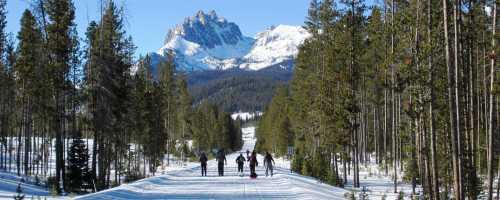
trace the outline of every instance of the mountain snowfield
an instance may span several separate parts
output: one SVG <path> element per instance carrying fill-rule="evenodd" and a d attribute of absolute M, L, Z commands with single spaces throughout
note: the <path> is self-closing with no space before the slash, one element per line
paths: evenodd
<path fill-rule="evenodd" d="M 175 61 L 178 68 L 185 71 L 202 70 L 222 70 L 238 68 L 245 70 L 258 70 L 273 66 L 278 66 L 283 69 L 287 69 L 291 68 L 290 64 L 298 52 L 298 48 L 310 35 L 305 29 L 299 26 L 281 25 L 271 27 L 253 37 L 244 36 L 236 24 L 218 16 L 213 10 L 208 13 L 199 11 L 196 15 L 186 18 L 182 24 L 179 24 L 169 31 L 164 46 L 157 51 L 153 57 L 164 57 L 170 52 L 174 54 Z"/>

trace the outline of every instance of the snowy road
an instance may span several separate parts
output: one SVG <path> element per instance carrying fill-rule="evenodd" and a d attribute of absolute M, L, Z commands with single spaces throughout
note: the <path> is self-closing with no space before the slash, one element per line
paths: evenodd
<path fill-rule="evenodd" d="M 96 193 L 78 197 L 77 199 L 85 200 L 104 199 L 316 199 L 342 199 L 347 190 L 342 189 L 323 184 L 314 179 L 294 174 L 290 174 L 288 170 L 284 169 L 276 169 L 274 177 L 264 177 L 265 171 L 262 165 L 262 157 L 260 154 L 258 159 L 260 164 L 257 168 L 258 178 L 253 180 L 248 177 L 249 171 L 248 164 L 245 165 L 245 177 L 238 177 L 235 160 L 239 153 L 234 153 L 227 156 L 228 163 L 225 170 L 225 177 L 217 177 L 217 165 L 214 160 L 208 161 L 208 177 L 200 177 L 200 167 L 195 165 L 189 166 L 184 169 L 175 171 L 171 171 L 165 174 L 145 179 L 139 181 Z M 244 145 L 242 149 L 246 151 L 246 149 L 252 150 L 255 144 L 255 139 L 254 137 L 255 127 L 243 128 L 243 133 Z"/>

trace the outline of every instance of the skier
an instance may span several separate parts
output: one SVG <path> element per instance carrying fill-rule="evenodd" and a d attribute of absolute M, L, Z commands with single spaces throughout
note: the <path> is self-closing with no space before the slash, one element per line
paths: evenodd
<path fill-rule="evenodd" d="M 247 160 L 250 160 L 250 152 L 247 148 L 246 153 Z"/>
<path fill-rule="evenodd" d="M 255 150 L 254 150 L 251 155 L 249 162 L 250 162 L 250 172 L 251 170 L 250 177 L 252 178 L 256 178 L 257 176 L 256 172 L 255 171 L 255 167 L 259 165 L 258 164 L 256 153 Z"/>
<path fill-rule="evenodd" d="M 274 159 L 273 159 L 271 154 L 268 153 L 270 152 L 266 152 L 266 154 L 264 158 L 264 166 L 266 169 L 266 178 L 268 175 L 270 170 L 270 174 L 272 178 L 273 175 L 273 165 L 275 164 Z"/>
<path fill-rule="evenodd" d="M 202 176 L 207 176 L 207 163 L 208 159 L 205 153 L 206 152 L 202 152 L 199 160 L 201 164 L 201 168 Z"/>
<path fill-rule="evenodd" d="M 217 157 L 216 158 L 216 159 L 218 163 L 218 172 L 219 176 L 224 176 L 224 164 L 227 164 L 226 155 L 225 157 L 224 149 L 221 149 L 218 153 Z"/>
<path fill-rule="evenodd" d="M 242 154 L 240 152 L 240 155 L 236 158 L 236 162 L 238 165 L 238 173 L 240 173 L 240 176 L 243 176 L 243 167 L 244 163 L 246 160 Z"/>

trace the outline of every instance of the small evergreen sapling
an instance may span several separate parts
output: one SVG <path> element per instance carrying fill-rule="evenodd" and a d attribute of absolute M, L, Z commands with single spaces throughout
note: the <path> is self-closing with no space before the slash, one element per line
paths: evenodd
<path fill-rule="evenodd" d="M 14 200 L 23 200 L 25 197 L 25 195 L 24 195 L 22 190 L 21 183 L 19 183 L 16 189 L 16 193 L 18 193 L 14 196 Z"/>
<path fill-rule="evenodd" d="M 90 176 L 90 171 L 88 167 L 88 163 L 89 157 L 88 151 L 83 140 L 79 138 L 73 140 L 70 148 L 68 157 L 68 168 L 67 181 L 70 191 L 75 192 L 79 192 L 84 191 L 89 184 Z"/>

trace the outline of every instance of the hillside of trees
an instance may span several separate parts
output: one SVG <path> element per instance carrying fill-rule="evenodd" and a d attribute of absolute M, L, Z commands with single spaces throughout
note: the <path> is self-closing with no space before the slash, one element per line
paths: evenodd
<path fill-rule="evenodd" d="M 245 112 L 262 111 L 267 104 L 271 101 L 275 89 L 278 85 L 287 84 L 292 76 L 292 71 L 278 68 L 280 67 L 270 67 L 257 71 L 248 71 L 239 69 L 199 71 L 191 72 L 187 75 L 189 90 L 193 97 L 195 104 L 205 101 L 213 103 L 227 112 L 237 112 L 241 111 Z M 294 63 L 286 63 L 291 66 Z"/>
<path fill-rule="evenodd" d="M 257 129 L 257 150 L 286 155 L 288 146 L 294 146 L 295 152 L 292 167 L 295 172 L 316 177 L 331 184 L 342 186 L 347 182 L 347 165 L 354 176 L 354 187 L 360 187 L 359 166 L 372 161 L 376 162 L 385 175 L 390 174 L 394 181 L 393 193 L 399 191 L 397 179 L 401 178 L 414 186 L 414 193 L 417 185 L 422 186 L 426 199 L 476 199 L 481 194 L 492 200 L 492 194 L 500 190 L 493 188 L 493 180 L 500 172 L 500 133 L 498 125 L 500 118 L 500 82 L 498 78 L 500 71 L 496 61 L 498 49 L 497 1 L 437 0 L 384 1 L 369 8 L 364 1 L 311 0 L 305 27 L 314 35 L 302 45 L 295 66 L 294 76 L 288 87 L 278 87 L 273 99 L 266 109 Z"/>
<path fill-rule="evenodd" d="M 44 182 L 56 193 L 68 192 L 81 193 L 105 189 L 155 173 L 157 168 L 164 164 L 164 155 L 192 155 L 201 151 L 224 148 L 228 152 L 238 150 L 242 146 L 240 120 L 233 120 L 231 116 L 210 103 L 202 103 L 195 106 L 188 90 L 185 75 L 176 72 L 172 58 L 160 63 L 158 79 L 153 78 L 150 58 L 146 56 L 138 60 L 134 59 L 135 46 L 124 28 L 124 11 L 111 0 L 103 4 L 100 20 L 90 22 L 82 39 L 76 31 L 75 10 L 72 0 L 31 0 L 32 9 L 24 11 L 21 21 L 21 28 L 15 38 L 6 32 L 6 0 L 0 0 L 0 169 L 28 177 L 36 177 L 37 181 Z M 192 149 L 187 148 L 190 141 L 194 144 Z"/>

